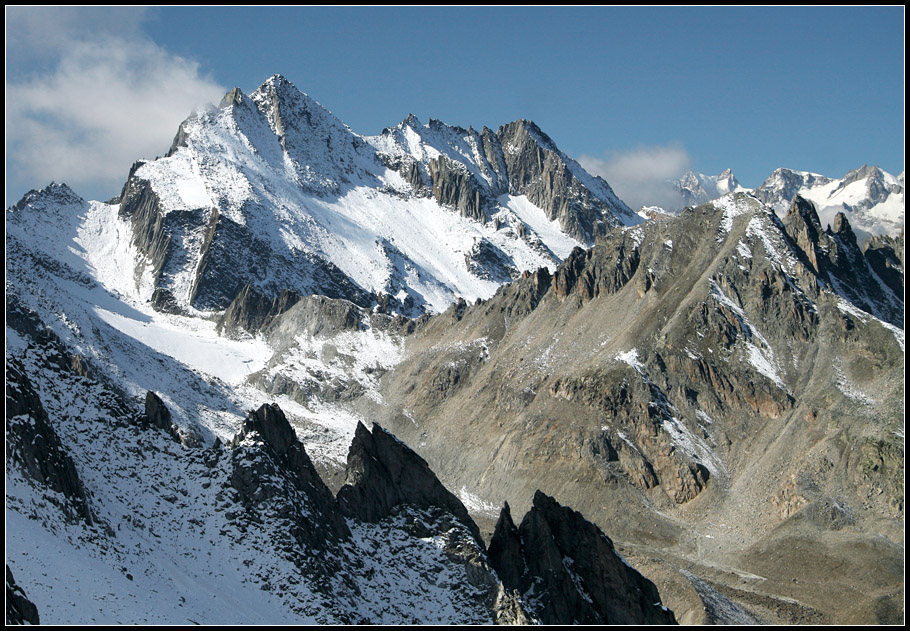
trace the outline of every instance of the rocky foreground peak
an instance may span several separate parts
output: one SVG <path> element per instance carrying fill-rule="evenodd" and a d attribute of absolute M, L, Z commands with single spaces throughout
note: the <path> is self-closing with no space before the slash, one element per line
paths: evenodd
<path fill-rule="evenodd" d="M 377 522 L 391 515 L 396 507 L 405 504 L 421 509 L 440 508 L 452 514 L 470 529 L 478 542 L 482 541 L 478 528 L 459 499 L 445 488 L 423 459 L 381 426 L 374 424 L 371 433 L 362 423 L 358 423 L 348 456 L 345 484 L 337 494 L 341 509 L 346 515 L 370 522 Z"/>
<path fill-rule="evenodd" d="M 538 490 L 534 495 L 532 506 L 517 529 L 512 521 L 508 505 L 504 505 L 490 545 L 490 562 L 502 578 L 505 588 L 519 592 L 543 624 L 563 624 L 570 620 L 572 624 L 672 624 L 676 622 L 672 613 L 661 605 L 656 587 L 629 566 L 615 550 L 611 540 L 594 525 L 579 514 Z"/>

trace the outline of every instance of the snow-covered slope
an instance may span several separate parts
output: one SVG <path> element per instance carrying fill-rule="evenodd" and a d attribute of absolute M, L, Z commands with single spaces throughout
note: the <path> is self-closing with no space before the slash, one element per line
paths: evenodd
<path fill-rule="evenodd" d="M 479 575 L 454 560 L 466 550 L 482 560 L 484 555 L 465 527 L 439 521 L 439 515 L 409 511 L 376 524 L 347 519 L 335 544 L 289 537 L 289 526 L 316 515 L 316 500 L 288 482 L 292 469 L 260 470 L 266 450 L 256 432 L 248 432 L 233 449 L 226 449 L 252 410 L 266 400 L 280 403 L 297 433 L 307 439 L 321 462 L 342 461 L 360 418 L 338 405 L 313 403 L 311 410 L 285 396 L 270 396 L 245 384 L 248 374 L 261 368 L 272 352 L 263 339 L 232 340 L 216 335 L 214 321 L 158 312 L 129 294 L 135 250 L 116 236 L 130 225 L 117 216 L 116 207 L 82 200 L 63 184 L 28 194 L 18 206 L 7 211 L 7 449 L 6 530 L 7 564 L 46 624 L 176 624 L 418 622 L 428 623 L 493 622 L 496 616 L 487 593 L 498 585 L 492 570 L 479 568 L 487 586 L 473 587 Z M 158 392 L 176 431 L 170 436 L 143 419 L 141 401 L 148 391 Z M 61 489 L 55 472 L 41 462 L 71 461 L 72 482 Z M 245 504 L 236 486 L 247 478 L 260 491 L 256 502 Z M 347 334 L 348 350 L 376 334 L 367 329 Z M 380 349 L 386 363 L 395 361 L 393 340 Z M 414 520 L 424 525 L 422 534 L 413 533 Z"/>
<path fill-rule="evenodd" d="M 534 619 L 517 597 L 505 594 L 474 527 L 433 505 L 396 504 L 393 513 L 370 520 L 342 515 L 315 470 L 334 473 L 345 466 L 345 455 L 362 417 L 345 404 L 344 390 L 381 398 L 375 388 L 379 374 L 399 362 L 403 338 L 387 324 L 408 321 L 363 310 L 346 301 L 317 298 L 316 311 L 300 314 L 305 299 L 281 316 L 295 334 L 221 336 L 213 319 L 153 309 L 153 270 L 143 269 L 130 218 L 121 215 L 117 205 L 84 201 L 65 185 L 52 184 L 7 210 L 7 562 L 21 591 L 36 604 L 43 623 L 161 624 L 190 623 L 486 623 Z M 287 412 L 283 433 L 306 441 L 308 455 L 276 457 L 275 437 L 255 425 L 252 411 L 268 400 Z M 330 321 L 332 309 L 357 313 L 357 321 L 338 330 Z M 503 197 L 521 215 L 540 221 L 529 204 Z M 174 184 L 166 189 L 185 200 L 202 193 Z M 321 318 L 310 331 L 293 318 Z M 427 484 L 405 477 L 419 489 Z"/>
<path fill-rule="evenodd" d="M 368 307 L 382 300 L 393 311 L 409 314 L 442 311 L 459 296 L 471 301 L 491 296 L 500 284 L 542 266 L 553 268 L 574 246 L 592 242 L 595 233 L 578 227 L 572 199 L 555 199 L 555 209 L 532 204 L 511 179 L 497 136 L 485 128 L 482 134 L 432 121 L 425 127 L 414 116 L 377 137 L 364 139 L 281 76 L 273 76 L 249 97 L 234 88 L 216 109 L 198 113 L 183 123 L 168 157 L 135 165 L 121 197 L 120 216 L 131 219 L 134 238 L 150 268 L 137 275 L 137 296 L 167 295 L 170 308 L 224 309 L 246 283 L 268 297 L 285 290 L 342 297 Z M 620 221 L 639 222 L 602 181 L 586 175 L 577 164 L 549 146 L 545 147 L 596 203 L 583 208 L 597 222 L 609 227 Z"/>

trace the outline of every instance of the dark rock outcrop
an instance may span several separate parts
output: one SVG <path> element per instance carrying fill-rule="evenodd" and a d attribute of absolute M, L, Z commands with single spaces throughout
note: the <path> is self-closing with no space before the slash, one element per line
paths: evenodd
<path fill-rule="evenodd" d="M 346 480 L 337 497 L 343 514 L 368 522 L 376 522 L 392 514 L 395 508 L 406 504 L 420 509 L 441 508 L 450 513 L 469 529 L 478 543 L 482 541 L 479 530 L 460 500 L 443 486 L 426 462 L 406 445 L 386 430 L 375 424 L 372 433 L 359 422 L 349 451 Z"/>
<path fill-rule="evenodd" d="M 337 266 L 319 255 L 309 252 L 302 252 L 292 257 L 274 250 L 269 243 L 257 236 L 248 226 L 240 224 L 213 210 L 207 222 L 199 261 L 190 297 L 191 304 L 202 309 L 226 309 L 247 285 L 251 285 L 259 294 L 278 297 L 287 289 L 302 294 L 317 293 L 334 298 L 344 298 L 363 306 L 372 306 L 374 297 L 355 283 Z M 257 208 L 250 208 L 248 212 L 255 215 Z"/>
<path fill-rule="evenodd" d="M 431 180 L 431 188 L 433 196 L 441 205 L 451 207 L 463 216 L 484 223 L 488 218 L 484 208 L 493 203 L 486 191 L 478 185 L 464 166 L 450 160 L 443 156 L 429 161 L 428 169 Z"/>
<path fill-rule="evenodd" d="M 784 230 L 795 243 L 798 257 L 820 281 L 864 310 L 896 326 L 902 326 L 903 318 L 902 293 L 903 289 L 902 272 L 898 272 L 895 265 L 897 258 L 892 249 L 890 255 L 885 250 L 873 249 L 868 258 L 858 245 L 857 238 L 845 214 L 837 212 L 833 225 L 823 231 L 814 204 L 796 195 L 783 222 Z M 880 269 L 884 276 L 877 273 Z"/>
<path fill-rule="evenodd" d="M 148 391 L 144 402 L 145 413 L 141 420 L 149 425 L 162 431 L 176 441 L 180 443 L 180 437 L 172 421 L 171 413 L 158 395 L 152 391 Z"/>
<path fill-rule="evenodd" d="M 6 625 L 36 625 L 40 624 L 39 614 L 36 605 L 28 599 L 24 591 L 16 583 L 9 565 L 6 565 Z"/>
<path fill-rule="evenodd" d="M 516 529 L 507 505 L 503 509 L 489 548 L 490 561 L 502 580 L 506 589 L 519 591 L 532 614 L 545 624 L 674 624 L 673 613 L 660 604 L 660 597 L 654 584 L 625 563 L 615 550 L 611 540 L 578 512 L 560 505 L 552 498 L 538 491 L 534 497 L 532 508 Z"/>
<path fill-rule="evenodd" d="M 494 281 L 498 283 L 507 283 L 514 280 L 513 275 L 517 277 L 517 267 L 512 259 L 497 246 L 486 240 L 478 240 L 469 252 L 465 254 L 465 261 L 467 269 L 478 278 Z"/>
<path fill-rule="evenodd" d="M 23 368 L 17 361 L 8 359 L 6 379 L 6 453 L 7 461 L 17 466 L 26 477 L 63 496 L 65 500 L 61 503 L 53 493 L 47 496 L 51 502 L 57 503 L 69 520 L 83 521 L 90 526 L 94 521 L 87 496 L 73 461 L 67 452 L 52 425 L 38 395 Z"/>
<path fill-rule="evenodd" d="M 312 557 L 312 551 L 324 550 L 349 537 L 350 533 L 330 491 L 320 477 L 281 409 L 275 404 L 262 406 L 248 415 L 240 431 L 232 442 L 232 464 L 231 485 L 238 493 L 250 519 L 257 520 L 269 515 L 281 521 L 285 531 L 297 545 L 286 548 L 301 566 L 319 565 Z"/>
<path fill-rule="evenodd" d="M 152 269 L 151 274 L 153 280 L 157 282 L 164 267 L 171 245 L 170 231 L 167 229 L 165 216 L 161 211 L 159 198 L 148 181 L 133 176 L 135 172 L 145 163 L 140 161 L 133 164 L 121 193 L 119 215 L 130 220 L 132 228 L 132 242 L 145 257 Z M 143 267 L 137 264 L 135 281 L 138 287 L 140 280 L 139 275 Z"/>
<path fill-rule="evenodd" d="M 864 255 L 868 263 L 879 277 L 898 295 L 903 295 L 904 289 L 904 237 L 895 238 L 884 236 L 875 236 L 864 244 Z"/>
<path fill-rule="evenodd" d="M 277 296 L 270 298 L 258 292 L 248 283 L 240 291 L 218 321 L 216 328 L 219 334 L 234 338 L 238 337 L 244 332 L 254 334 L 268 325 L 278 316 L 288 310 L 301 299 L 301 295 L 294 291 L 284 290 Z"/>

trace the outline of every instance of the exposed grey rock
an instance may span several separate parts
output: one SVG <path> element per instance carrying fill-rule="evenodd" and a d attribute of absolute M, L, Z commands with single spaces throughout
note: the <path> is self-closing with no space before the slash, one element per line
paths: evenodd
<path fill-rule="evenodd" d="M 221 108 L 229 107 L 235 105 L 240 105 L 243 100 L 244 93 L 238 87 L 234 87 L 224 95 L 218 106 Z"/>
<path fill-rule="evenodd" d="M 557 149 L 555 143 L 531 121 L 519 120 L 500 127 L 497 134 L 508 175 L 511 194 L 526 195 L 530 201 L 545 211 L 551 220 L 559 220 L 564 231 L 582 243 L 591 244 L 597 236 L 601 236 L 621 222 L 617 217 L 632 218 L 633 212 L 615 196 L 607 183 L 599 178 L 591 178 L 593 184 L 602 190 L 594 192 L 578 179 L 569 165 L 569 159 Z"/>
<path fill-rule="evenodd" d="M 350 279 L 334 264 L 313 253 L 304 252 L 293 258 L 276 252 L 247 226 L 240 225 L 214 210 L 208 222 L 202 246 L 202 253 L 191 294 L 191 304 L 204 309 L 226 309 L 247 285 L 252 285 L 261 295 L 277 297 L 288 290 L 301 294 L 317 293 L 334 298 L 344 298 L 363 306 L 372 306 L 374 297 Z"/>
<path fill-rule="evenodd" d="M 895 238 L 884 236 L 875 236 L 864 244 L 863 250 L 866 260 L 878 276 L 898 295 L 904 295 L 904 237 Z"/>
<path fill-rule="evenodd" d="M 287 160 L 297 171 L 296 183 L 309 193 L 321 196 L 339 195 L 344 188 L 354 182 L 378 186 L 378 181 L 373 170 L 363 165 L 379 166 L 380 162 L 374 149 L 323 106 L 308 95 L 300 91 L 287 79 L 280 75 L 273 75 L 248 97 L 242 97 L 245 106 L 253 106 L 257 115 L 265 120 L 277 136 Z M 313 165 L 317 164 L 321 167 L 314 173 Z"/>
<path fill-rule="evenodd" d="M 468 528 L 478 542 L 482 541 L 479 530 L 460 500 L 443 486 L 424 460 L 403 443 L 383 428 L 375 424 L 372 433 L 359 422 L 349 452 L 345 483 L 336 496 L 342 511 L 346 515 L 370 522 L 375 522 L 390 515 L 396 507 L 405 504 L 424 509 L 441 508 L 450 513 Z"/>
<path fill-rule="evenodd" d="M 866 195 L 858 204 L 847 206 L 847 210 L 852 211 L 865 210 L 886 200 L 889 195 L 903 193 L 903 186 L 896 184 L 889 185 L 885 183 L 883 171 L 878 167 L 864 165 L 858 169 L 849 172 L 844 178 L 832 195 L 852 184 L 859 181 L 867 180 Z"/>
<path fill-rule="evenodd" d="M 301 299 L 300 295 L 294 291 L 284 290 L 277 297 L 269 298 L 257 292 L 251 285 L 247 284 L 240 291 L 219 319 L 216 328 L 219 334 L 234 338 L 240 337 L 242 333 L 254 334 L 264 329 L 277 317 L 287 311 Z"/>
<path fill-rule="evenodd" d="M 625 563 L 615 550 L 612 541 L 579 513 L 559 504 L 552 498 L 538 491 L 534 496 L 533 505 L 518 528 L 514 526 L 507 505 L 503 509 L 490 545 L 490 560 L 503 582 L 504 588 L 519 591 L 530 613 L 545 624 L 672 624 L 676 622 L 673 613 L 660 604 L 660 597 L 654 584 Z"/>
<path fill-rule="evenodd" d="M 452 207 L 461 215 L 484 223 L 488 218 L 485 208 L 491 205 L 492 201 L 484 189 L 479 187 L 463 165 L 455 163 L 443 156 L 439 156 L 429 162 L 428 168 L 431 181 L 431 190 L 434 197 L 441 205 Z"/>
<path fill-rule="evenodd" d="M 420 445 L 419 452 L 442 477 L 483 498 L 502 497 L 513 507 L 526 503 L 536 488 L 563 498 L 637 552 L 655 548 L 653 572 L 676 563 L 659 552 L 667 547 L 690 555 L 693 536 L 680 522 L 722 539 L 712 523 L 749 523 L 748 544 L 811 504 L 829 496 L 851 510 L 853 523 L 819 502 L 800 520 L 800 541 L 848 532 L 873 542 L 882 530 L 902 533 L 902 474 L 903 364 L 902 333 L 859 311 L 888 306 L 873 301 L 878 283 L 863 258 L 850 245 L 852 231 L 843 219 L 826 232 L 810 204 L 800 204 L 782 220 L 749 195 L 738 194 L 716 205 L 709 204 L 603 236 L 591 250 L 575 252 L 534 292 L 528 276 L 500 290 L 493 298 L 431 317 L 411 335 L 404 360 L 382 378 L 385 413 L 367 408 L 405 440 Z M 697 543 L 700 553 L 719 561 L 743 548 L 714 541 Z M 786 494 L 789 476 L 806 475 L 811 470 L 812 483 Z M 841 611 L 840 598 L 816 591 L 824 611 Z M 740 606 L 749 603 L 744 594 L 723 592 Z M 867 618 L 873 590 L 863 591 Z M 737 589 L 735 575 L 720 582 Z"/>
<path fill-rule="evenodd" d="M 170 248 L 170 235 L 165 226 L 165 218 L 160 209 L 160 200 L 148 181 L 134 177 L 135 172 L 145 163 L 140 161 L 133 164 L 120 196 L 120 216 L 130 219 L 132 227 L 132 242 L 145 257 L 152 269 L 151 274 L 153 281 L 157 281 L 161 274 Z M 138 286 L 141 279 L 139 275 L 143 266 L 137 264 L 135 281 Z"/>
<path fill-rule="evenodd" d="M 551 220 L 559 220 L 564 231 L 583 243 L 592 244 L 595 237 L 623 221 L 638 221 L 630 209 L 617 198 L 606 182 L 585 173 L 579 165 L 559 151 L 555 144 L 531 121 L 517 121 L 501 127 L 496 133 L 485 127 L 479 132 L 445 124 L 432 118 L 425 127 L 412 114 L 395 128 L 383 130 L 377 145 L 387 148 L 391 142 L 397 147 L 394 154 L 380 153 L 380 158 L 385 165 L 400 172 L 416 194 L 433 197 L 441 204 L 478 221 L 488 221 L 498 208 L 496 197 L 504 194 L 525 195 L 545 211 Z M 441 155 L 421 161 L 408 155 L 414 135 Z M 406 129 L 411 136 L 405 137 Z"/>
<path fill-rule="evenodd" d="M 494 281 L 500 283 L 507 283 L 517 278 L 519 273 L 513 260 L 498 247 L 486 240 L 478 240 L 472 249 L 465 256 L 466 267 L 478 278 Z"/>
<path fill-rule="evenodd" d="M 491 565 L 494 567 L 504 586 L 512 590 L 520 590 L 523 578 L 528 571 L 522 552 L 522 542 L 518 529 L 514 524 L 508 502 L 505 502 L 498 518 L 488 549 L 488 553 Z"/>
<path fill-rule="evenodd" d="M 40 624 L 39 614 L 36 606 L 27 597 L 24 591 L 16 583 L 8 563 L 6 566 L 6 625 L 36 625 Z"/>
<path fill-rule="evenodd" d="M 234 308 L 252 307 L 249 303 L 251 291 L 267 300 L 287 301 L 289 291 L 298 295 L 317 292 L 330 297 L 345 298 L 364 306 L 375 304 L 375 298 L 345 275 L 336 265 L 312 253 L 301 253 L 294 260 L 276 252 L 249 228 L 226 217 L 216 208 L 161 211 L 160 201 L 148 182 L 133 175 L 143 163 L 135 163 L 121 196 L 120 215 L 130 219 L 133 230 L 132 240 L 151 267 L 151 279 L 156 288 L 152 300 L 154 308 L 166 312 L 181 313 L 180 301 L 185 299 L 173 295 L 172 277 L 184 267 L 194 267 L 193 282 L 187 304 L 200 309 L 227 309 L 238 296 L 241 304 Z M 184 244 L 199 241 L 198 252 L 188 250 Z M 249 313 L 232 313 L 230 317 L 242 319 L 254 316 Z M 137 287 L 145 265 L 136 265 Z"/>
<path fill-rule="evenodd" d="M 823 283 L 864 310 L 888 322 L 900 326 L 903 320 L 902 282 L 900 295 L 895 290 L 898 286 L 896 273 L 889 274 L 879 255 L 870 262 L 858 245 L 856 236 L 845 214 L 837 212 L 833 227 L 823 231 L 814 205 L 801 197 L 796 196 L 783 222 L 786 232 L 796 243 L 800 257 Z M 877 274 L 873 265 L 881 267 L 891 282 L 887 282 Z"/>
<path fill-rule="evenodd" d="M 801 188 L 823 185 L 832 182 L 830 178 L 814 174 L 799 172 L 784 168 L 778 168 L 752 193 L 761 201 L 773 207 L 782 200 L 793 200 Z"/>

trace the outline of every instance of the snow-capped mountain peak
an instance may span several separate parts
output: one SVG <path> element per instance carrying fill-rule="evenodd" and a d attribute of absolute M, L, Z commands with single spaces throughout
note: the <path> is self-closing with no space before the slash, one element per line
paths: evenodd
<path fill-rule="evenodd" d="M 855 230 L 863 237 L 870 235 L 886 235 L 897 236 L 902 229 L 904 220 L 904 194 L 902 178 L 892 176 L 878 167 L 865 165 L 850 172 L 840 179 L 833 179 L 819 174 L 782 168 L 775 170 L 753 194 L 778 212 L 785 212 L 796 194 L 811 201 L 816 207 L 823 226 L 833 224 L 837 213 L 844 213 Z"/>
<path fill-rule="evenodd" d="M 615 196 L 606 181 L 592 177 L 555 147 L 553 141 L 528 120 L 505 126 L 498 131 L 466 129 L 431 120 L 425 126 L 413 115 L 376 137 L 362 137 L 285 78 L 275 74 L 249 96 L 234 87 L 215 110 L 198 112 L 182 123 L 168 156 L 136 165 L 121 195 L 120 215 L 132 221 L 136 243 L 145 256 L 136 285 L 155 287 L 160 304 L 179 309 L 225 309 L 246 284 L 267 297 L 289 290 L 304 295 L 317 292 L 407 314 L 443 310 L 459 296 L 469 300 L 491 296 L 498 286 L 525 271 L 554 266 L 577 245 L 585 245 L 614 225 L 641 221 Z"/>
<path fill-rule="evenodd" d="M 681 195 L 681 207 L 701 204 L 718 198 L 729 193 L 746 190 L 739 183 L 731 169 L 727 168 L 715 177 L 688 170 L 679 180 L 673 182 L 674 189 Z"/>

